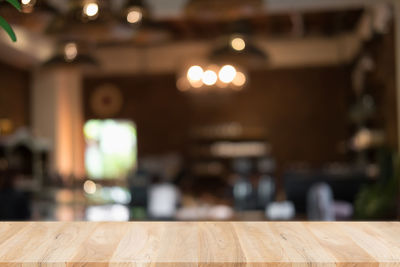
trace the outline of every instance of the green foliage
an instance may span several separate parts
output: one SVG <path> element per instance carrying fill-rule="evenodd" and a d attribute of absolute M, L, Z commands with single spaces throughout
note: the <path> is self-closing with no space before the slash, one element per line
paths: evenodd
<path fill-rule="evenodd" d="M 0 16 L 0 25 L 7 33 L 13 42 L 16 42 L 16 36 L 12 28 L 11 27 L 4 18 Z"/>
<path fill-rule="evenodd" d="M 12 5 L 18 10 L 21 11 L 21 5 L 18 0 L 4 0 L 6 1 Z"/>
<path fill-rule="evenodd" d="M 367 220 L 378 220 L 395 218 L 396 212 L 397 199 L 399 196 L 399 174 L 400 167 L 398 157 L 391 157 L 391 170 L 387 169 L 385 171 L 384 165 L 388 165 L 380 161 L 381 169 L 381 174 L 380 181 L 372 185 L 367 186 L 362 189 L 356 197 L 355 206 L 355 215 L 356 219 Z M 385 155 L 384 158 L 388 159 Z"/>
<path fill-rule="evenodd" d="M 9 24 L 4 18 L 0 16 L 0 27 L 2 27 L 7 33 L 13 42 L 16 42 L 16 36 L 13 30 Z M 21 10 L 21 6 L 18 0 L 4 0 L 9 3 L 13 6 L 18 10 L 20 11 Z"/>

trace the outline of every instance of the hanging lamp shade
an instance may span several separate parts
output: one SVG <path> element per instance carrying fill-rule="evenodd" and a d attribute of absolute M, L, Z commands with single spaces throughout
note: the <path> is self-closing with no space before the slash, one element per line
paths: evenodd
<path fill-rule="evenodd" d="M 223 38 L 219 45 L 217 44 L 216 48 L 212 50 L 210 54 L 210 58 L 212 61 L 226 63 L 234 63 L 249 69 L 256 67 L 262 67 L 267 65 L 269 58 L 267 52 L 258 47 L 250 38 L 240 34 L 233 34 L 228 37 Z"/>
<path fill-rule="evenodd" d="M 252 27 L 246 19 L 242 19 L 231 23 L 230 34 L 223 37 L 216 43 L 215 47 L 210 54 L 210 58 L 212 61 L 224 63 L 233 63 L 245 67 L 246 69 L 250 69 L 254 67 L 264 67 L 268 62 L 268 54 L 254 42 L 252 38 Z"/>
<path fill-rule="evenodd" d="M 77 65 L 87 67 L 97 67 L 101 64 L 87 51 L 91 50 L 81 45 L 79 45 L 75 42 L 69 42 L 65 41 L 60 43 L 58 47 L 57 52 L 50 58 L 43 63 L 43 66 L 67 65 Z"/>
<path fill-rule="evenodd" d="M 61 55 L 57 54 L 52 57 L 43 63 L 43 66 L 65 65 L 67 64 L 74 65 L 80 65 L 93 66 L 98 67 L 99 65 L 98 61 L 93 57 L 89 55 L 81 55 L 77 56 L 75 60 L 68 62 L 66 61 L 63 55 Z"/>
<path fill-rule="evenodd" d="M 140 0 L 128 0 L 123 11 L 123 18 L 126 23 L 133 25 L 139 25 L 144 19 L 148 18 L 149 14 L 149 9 L 144 1 Z"/>

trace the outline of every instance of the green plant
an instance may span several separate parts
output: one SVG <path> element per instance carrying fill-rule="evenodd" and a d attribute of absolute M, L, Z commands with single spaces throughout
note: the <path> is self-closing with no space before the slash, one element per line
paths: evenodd
<path fill-rule="evenodd" d="M 397 206 L 396 208 L 399 195 L 400 171 L 400 159 L 398 155 L 387 150 L 384 149 L 379 152 L 379 162 L 381 173 L 379 181 L 374 184 L 366 186 L 360 190 L 355 201 L 355 218 L 361 220 L 375 220 L 392 219 L 396 218 Z"/>
<path fill-rule="evenodd" d="M 12 28 L 9 24 L 4 18 L 0 16 L 0 25 L 7 33 L 13 42 L 16 42 L 16 36 Z M 18 0 L 4 0 L 9 3 L 13 6 L 18 10 L 20 11 L 21 10 L 21 6 Z"/>

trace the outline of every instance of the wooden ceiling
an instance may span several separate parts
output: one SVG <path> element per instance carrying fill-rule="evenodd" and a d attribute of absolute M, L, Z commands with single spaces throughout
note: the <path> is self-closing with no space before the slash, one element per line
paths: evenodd
<path fill-rule="evenodd" d="M 306 13 L 302 14 L 298 13 L 276 14 L 259 14 L 234 21 L 224 20 L 201 20 L 190 17 L 164 21 L 165 25 L 173 34 L 174 38 L 179 39 L 208 39 L 217 37 L 223 35 L 238 32 L 251 35 L 260 35 L 269 37 L 292 36 L 298 34 L 305 36 L 315 35 L 318 36 L 330 36 L 346 32 L 350 32 L 354 30 L 362 14 L 363 10 L 344 10 L 337 11 Z M 301 29 L 297 30 L 299 26 Z"/>

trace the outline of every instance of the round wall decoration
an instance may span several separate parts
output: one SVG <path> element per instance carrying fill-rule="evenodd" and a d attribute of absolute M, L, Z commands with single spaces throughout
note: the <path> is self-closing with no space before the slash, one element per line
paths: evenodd
<path fill-rule="evenodd" d="M 121 110 L 123 102 L 123 98 L 121 92 L 115 85 L 109 84 L 105 84 L 98 87 L 92 94 L 90 101 L 90 105 L 92 110 L 95 115 L 103 118 L 107 117 L 111 117 L 117 114 Z"/>

